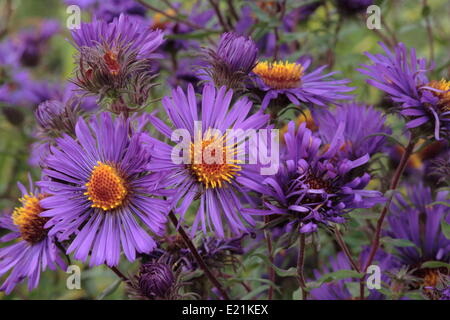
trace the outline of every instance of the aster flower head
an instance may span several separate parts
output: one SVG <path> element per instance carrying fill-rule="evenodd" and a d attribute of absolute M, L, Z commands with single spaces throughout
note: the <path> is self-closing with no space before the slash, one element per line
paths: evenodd
<path fill-rule="evenodd" d="M 19 188 L 22 193 L 22 197 L 20 198 L 21 206 L 15 208 L 12 214 L 6 214 L 0 217 L 0 227 L 10 231 L 9 233 L 0 238 L 0 242 L 5 243 L 7 245 L 0 249 L 0 276 L 10 273 L 0 288 L 0 291 L 5 291 L 8 295 L 14 288 L 14 287 L 26 279 L 28 279 L 28 289 L 31 290 L 37 287 L 40 279 L 40 273 L 49 268 L 53 270 L 58 266 L 64 269 L 65 265 L 61 257 L 61 253 L 56 244 L 56 237 L 48 234 L 48 230 L 45 225 L 49 218 L 41 216 L 44 210 L 41 206 L 41 201 L 48 196 L 45 192 L 35 187 L 30 179 L 29 191 L 23 185 L 19 183 Z"/>
<path fill-rule="evenodd" d="M 348 278 L 341 280 L 337 280 L 323 284 L 319 287 L 311 290 L 311 295 L 314 300 L 350 300 L 355 299 L 349 289 L 348 285 L 358 283 L 360 279 Z M 332 272 L 336 272 L 342 270 L 349 270 L 353 269 L 344 252 L 339 252 L 336 256 L 329 258 L 330 267 L 325 266 L 320 270 L 315 270 L 313 271 L 315 279 L 319 280 L 322 275 Z M 374 264 L 384 271 L 389 270 L 398 266 L 398 264 L 395 258 L 380 250 L 376 254 Z M 385 296 L 375 289 L 370 289 L 367 299 L 372 300 L 380 300 L 385 299 Z M 361 254 L 361 258 L 364 262 L 368 258 L 369 248 L 365 247 Z M 389 277 L 383 272 L 380 279 L 385 283 L 389 283 Z"/>
<path fill-rule="evenodd" d="M 206 61 L 207 65 L 203 70 L 218 88 L 224 85 L 228 88 L 233 89 L 242 89 L 251 71 L 255 67 L 258 53 L 258 50 L 255 44 L 251 38 L 242 36 L 232 32 L 228 32 L 223 34 L 222 33 L 218 47 L 216 50 L 209 49 L 206 54 Z"/>
<path fill-rule="evenodd" d="M 339 105 L 333 110 L 322 109 L 314 110 L 314 121 L 319 129 L 319 134 L 325 143 L 331 143 L 334 137 L 337 128 L 342 121 L 346 125 L 343 134 L 345 140 L 345 144 L 340 153 L 353 160 L 367 154 L 371 156 L 376 153 L 380 152 L 386 140 L 385 136 L 376 134 L 387 134 L 391 132 L 385 124 L 385 116 L 380 112 L 376 110 L 371 106 L 353 103 Z"/>
<path fill-rule="evenodd" d="M 108 1 L 98 1 L 98 5 L 94 11 L 94 15 L 98 18 L 103 20 L 107 22 L 110 22 L 117 18 L 122 14 L 132 17 L 136 19 L 143 19 L 146 15 L 146 11 L 145 7 L 134 0 L 112 0 Z"/>
<path fill-rule="evenodd" d="M 366 82 L 387 93 L 392 100 L 400 106 L 400 114 L 405 117 L 407 121 L 406 126 L 409 129 L 420 128 L 427 134 L 434 133 L 435 139 L 440 140 L 440 134 L 448 134 L 450 129 L 450 81 L 443 79 L 439 81 L 434 80 L 429 81 L 426 74 L 428 70 L 425 58 L 417 58 L 414 47 L 409 52 L 402 42 L 398 44 L 393 53 L 382 43 L 380 43 L 386 54 L 374 54 L 366 53 L 373 63 L 372 65 L 363 65 L 364 69 L 359 69 L 360 72 L 370 77 Z"/>
<path fill-rule="evenodd" d="M 155 261 L 157 262 L 149 262 L 141 265 L 139 272 L 130 283 L 130 289 L 132 296 L 139 297 L 143 299 L 157 300 L 160 299 L 168 300 L 172 298 L 175 285 L 175 276 L 171 266 L 165 263 Z"/>
<path fill-rule="evenodd" d="M 50 235 L 58 234 L 59 239 L 72 240 L 67 252 L 73 252 L 76 259 L 86 261 L 91 252 L 90 265 L 99 265 L 105 263 L 111 266 L 117 266 L 122 248 L 128 260 L 133 261 L 136 257 L 136 253 L 148 253 L 157 245 L 147 230 L 159 236 L 163 233 L 166 220 L 167 206 L 165 201 L 154 196 L 167 195 L 158 184 L 159 176 L 148 171 L 147 166 L 151 158 L 148 146 L 144 149 L 142 138 L 143 133 L 135 132 L 130 125 L 130 121 L 122 118 L 113 119 L 110 114 L 102 113 L 98 117 L 93 116 L 87 124 L 81 117 L 77 122 L 75 130 L 75 139 L 67 135 L 56 139 L 56 146 L 50 146 L 50 154 L 45 160 L 43 173 L 45 178 L 38 184 L 53 194 L 42 201 L 41 205 L 47 209 L 44 216 L 51 219 L 46 224 L 51 228 Z"/>
<path fill-rule="evenodd" d="M 450 224 L 450 217 L 448 207 L 450 201 L 447 190 L 438 192 L 433 196 L 430 188 L 426 187 L 421 184 L 407 187 L 407 198 L 397 193 L 395 201 L 391 206 L 391 214 L 387 216 L 389 228 L 384 234 L 394 239 L 402 239 L 411 242 L 415 246 L 401 247 L 395 247 L 395 254 L 402 265 L 414 276 L 418 279 L 418 283 L 422 288 L 424 294 L 432 299 L 437 299 L 441 296 L 440 291 L 444 285 L 448 285 L 449 270 L 446 268 L 435 268 L 421 267 L 425 262 L 432 261 L 441 261 L 447 263 L 450 259 L 450 240 L 446 238 L 441 228 L 442 223 Z M 418 289 L 417 285 L 412 288 Z"/>
<path fill-rule="evenodd" d="M 396 196 L 396 201 L 391 204 L 391 214 L 387 216 L 389 227 L 385 234 L 394 239 L 404 239 L 413 243 L 416 247 L 396 247 L 397 255 L 402 264 L 409 266 L 410 269 L 419 268 L 424 262 L 431 261 L 439 261 L 448 262 L 450 259 L 450 240 L 446 238 L 441 229 L 442 220 L 450 224 L 450 216 L 448 213 L 448 206 L 439 203 L 441 202 L 450 203 L 447 191 L 438 191 L 434 197 L 430 188 L 426 187 L 421 184 L 407 187 L 408 198 L 398 194 Z"/>
<path fill-rule="evenodd" d="M 207 264 L 208 266 L 216 268 L 220 268 L 227 264 L 235 266 L 234 265 L 239 262 L 235 255 L 242 255 L 244 252 L 242 245 L 242 238 L 248 234 L 244 234 L 237 237 L 226 239 L 218 239 L 214 237 L 207 237 L 203 239 L 201 244 L 198 249 L 199 253 Z M 196 264 L 194 259 L 192 259 L 194 265 Z"/>
<path fill-rule="evenodd" d="M 322 72 L 327 66 L 320 67 L 309 73 L 305 73 L 311 63 L 311 59 L 300 59 L 296 62 L 291 62 L 283 61 L 273 62 L 264 61 L 258 62 L 253 71 L 258 88 L 265 92 L 262 102 L 262 108 L 265 109 L 271 101 L 279 97 L 286 99 L 291 103 L 298 105 L 304 103 L 309 105 L 314 104 L 321 106 L 334 103 L 338 100 L 343 99 L 349 99 L 352 97 L 343 93 L 351 91 L 354 89 L 346 86 L 349 80 L 335 80 L 329 77 L 337 72 L 333 72 L 324 74 Z"/>
<path fill-rule="evenodd" d="M 242 187 L 239 181 L 242 177 L 249 175 L 248 165 L 240 162 L 236 157 L 238 153 L 245 152 L 245 148 L 239 148 L 245 141 L 245 137 L 241 136 L 234 140 L 235 144 L 226 143 L 232 137 L 227 137 L 227 130 L 232 129 L 245 131 L 250 128 L 256 130 L 263 127 L 267 124 L 268 116 L 259 112 L 249 115 L 252 104 L 246 97 L 240 99 L 232 105 L 232 90 L 227 91 L 225 87 L 217 89 L 210 85 L 206 85 L 203 89 L 201 103 L 198 105 L 193 87 L 189 85 L 186 93 L 180 88 L 172 91 L 172 97 L 163 97 L 162 104 L 174 128 L 169 127 L 156 117 L 152 121 L 155 127 L 165 136 L 171 139 L 175 129 L 179 129 L 186 133 L 183 143 L 187 150 L 183 154 L 183 159 L 189 160 L 176 163 L 173 159 L 172 154 L 182 151 L 174 146 L 156 141 L 155 146 L 154 161 L 150 164 L 149 169 L 164 171 L 167 183 L 176 191 L 176 195 L 172 199 L 173 204 L 179 204 L 175 212 L 183 218 L 190 204 L 196 199 L 201 200 L 192 228 L 193 233 L 201 226 L 202 231 L 214 230 L 216 235 L 221 238 L 225 237 L 224 220 L 233 232 L 238 235 L 247 229 L 243 222 L 253 223 L 251 218 L 240 215 L 244 200 L 248 201 L 248 196 Z M 206 161 L 208 150 L 218 150 L 214 158 Z"/>
<path fill-rule="evenodd" d="M 24 30 L 20 32 L 17 38 L 13 40 L 14 44 L 19 56 L 20 62 L 23 66 L 30 67 L 34 67 L 39 64 L 43 53 L 50 38 L 59 31 L 59 25 L 56 21 L 48 20 L 44 21 L 34 29 Z"/>
<path fill-rule="evenodd" d="M 170 7 L 163 11 L 154 13 L 150 22 L 152 30 L 162 30 L 165 35 L 187 35 L 196 30 L 185 23 L 181 23 L 171 18 L 177 15 L 184 15 L 186 19 L 195 23 L 195 25 L 206 28 L 208 23 L 215 14 L 213 9 L 205 9 L 205 2 L 202 0 L 197 0 L 192 2 L 192 6 L 190 6 L 190 10 L 186 10 L 186 6 L 181 2 L 174 2 Z M 190 39 L 179 39 L 178 37 L 172 38 L 169 37 L 164 43 L 162 47 L 164 52 L 173 53 L 178 51 L 191 49 L 198 50 L 200 49 L 200 44 L 198 40 Z"/>
<path fill-rule="evenodd" d="M 74 81 L 80 88 L 89 93 L 103 96 L 107 95 L 114 96 L 122 91 L 126 91 L 128 85 L 143 82 L 150 82 L 152 78 L 152 65 L 151 60 L 160 56 L 154 52 L 163 43 L 163 36 L 161 31 L 153 31 L 147 28 L 140 22 L 125 15 L 121 15 L 110 23 L 96 20 L 90 23 L 83 23 L 80 29 L 73 29 L 72 34 L 74 45 L 79 52 L 76 58 L 78 67 L 75 73 L 76 77 Z"/>
<path fill-rule="evenodd" d="M 55 100 L 49 100 L 40 104 L 35 111 L 35 116 L 38 123 L 40 127 L 41 131 L 45 132 L 49 136 L 58 136 L 62 132 L 73 134 L 75 130 L 75 126 L 77 119 L 77 113 L 76 106 L 74 106 L 70 103 L 64 104 L 59 101 Z"/>
<path fill-rule="evenodd" d="M 262 185 L 247 181 L 246 186 L 251 189 L 262 194 L 264 205 L 264 209 L 246 209 L 246 213 L 260 215 L 274 215 L 285 221 L 289 221 L 293 230 L 298 230 L 302 233 L 314 232 L 320 224 L 345 223 L 345 214 L 356 208 L 369 208 L 385 200 L 379 191 L 364 190 L 370 180 L 370 175 L 366 173 L 357 174 L 354 169 L 364 165 L 369 159 L 368 153 L 354 160 L 339 156 L 339 152 L 345 144 L 343 133 L 345 124 L 340 123 L 333 139 L 329 144 L 324 144 L 320 138 L 313 136 L 312 131 L 306 128 L 306 123 L 302 123 L 297 130 L 293 121 L 288 124 L 288 132 L 284 135 L 285 145 L 283 159 L 277 174 L 264 180 Z"/>
<path fill-rule="evenodd" d="M 65 133 L 74 137 L 75 131 L 75 127 L 78 117 L 85 112 L 89 112 L 98 108 L 94 97 L 79 96 L 73 92 L 75 85 L 70 82 L 63 90 L 59 90 L 53 94 L 51 100 L 45 101 L 38 105 L 34 112 L 38 125 L 33 134 L 37 141 L 30 145 L 31 150 L 28 163 L 33 166 L 40 166 L 42 159 L 45 159 L 49 152 L 50 145 L 54 143 L 54 138 L 59 137 Z"/>

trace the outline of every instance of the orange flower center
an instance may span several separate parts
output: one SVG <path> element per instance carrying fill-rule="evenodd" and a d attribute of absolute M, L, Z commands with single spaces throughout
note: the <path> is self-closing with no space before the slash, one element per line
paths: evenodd
<path fill-rule="evenodd" d="M 105 211 L 114 209 L 122 205 L 128 193 L 126 183 L 115 168 L 99 161 L 97 166 L 93 168 L 89 182 L 86 184 L 87 190 L 84 194 L 88 196 L 88 200 L 92 201 L 91 207 L 96 208 L 100 208 Z"/>
<path fill-rule="evenodd" d="M 447 81 L 443 79 L 439 81 L 434 80 L 427 84 L 427 86 L 443 91 L 444 92 L 438 92 L 432 91 L 432 92 L 435 96 L 439 98 L 439 106 L 442 112 L 446 112 L 450 111 L 450 81 Z"/>
<path fill-rule="evenodd" d="M 174 17 L 177 13 L 171 8 L 164 11 L 166 15 L 159 13 L 154 14 L 153 19 L 153 24 L 151 25 L 151 29 L 154 30 L 159 29 L 164 30 L 170 22 L 170 19 L 166 16 Z"/>
<path fill-rule="evenodd" d="M 198 181 L 204 184 L 206 188 L 212 187 L 210 188 L 222 187 L 224 182 L 229 182 L 238 175 L 238 171 L 242 168 L 237 164 L 241 162 L 234 158 L 237 153 L 236 146 L 224 146 L 225 138 L 216 136 L 212 137 L 208 137 L 200 142 L 191 143 L 190 150 L 190 164 L 189 166 L 191 171 Z"/>
<path fill-rule="evenodd" d="M 426 287 L 436 287 L 440 279 L 440 276 L 438 271 L 431 269 L 429 271 L 428 269 L 423 279 L 425 288 Z"/>
<path fill-rule="evenodd" d="M 117 55 L 113 52 L 108 50 L 104 55 L 103 58 L 112 76 L 117 76 L 120 71 L 120 65 L 118 61 Z"/>
<path fill-rule="evenodd" d="M 33 244 L 39 242 L 47 235 L 47 231 L 44 227 L 45 223 L 50 219 L 45 217 L 41 217 L 40 214 L 43 210 L 39 205 L 39 201 L 45 197 L 44 195 L 40 194 L 38 196 L 30 195 L 25 195 L 19 199 L 23 206 L 15 208 L 12 215 L 13 223 L 19 227 L 19 230 L 23 239 L 28 242 Z"/>
<path fill-rule="evenodd" d="M 301 64 L 285 62 L 280 61 L 280 62 L 271 63 L 264 61 L 266 62 L 259 62 L 253 70 L 253 72 L 259 76 L 266 85 L 274 89 L 287 89 L 299 87 L 301 83 L 301 78 L 304 73 L 304 69 Z"/>

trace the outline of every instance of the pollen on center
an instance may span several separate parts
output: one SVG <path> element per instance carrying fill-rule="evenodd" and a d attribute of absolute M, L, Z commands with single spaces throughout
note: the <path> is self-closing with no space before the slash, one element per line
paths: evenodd
<path fill-rule="evenodd" d="M 99 161 L 97 166 L 93 168 L 89 182 L 86 184 L 87 190 L 84 194 L 88 196 L 88 200 L 92 201 L 91 207 L 100 208 L 105 211 L 114 209 L 122 205 L 128 193 L 126 183 L 117 170 L 112 166 L 103 163 Z"/>
<path fill-rule="evenodd" d="M 304 73 L 304 69 L 301 64 L 285 62 L 281 61 L 272 63 L 265 61 L 263 62 L 259 62 L 253 70 L 254 73 L 259 76 L 266 85 L 274 89 L 288 89 L 298 87 L 301 83 L 301 78 Z"/>
<path fill-rule="evenodd" d="M 111 74 L 111 75 L 116 76 L 119 74 L 120 70 L 120 66 L 117 55 L 113 52 L 108 50 L 104 55 L 103 58 L 108 69 Z"/>
<path fill-rule="evenodd" d="M 198 181 L 204 184 L 206 188 L 212 188 L 223 187 L 225 182 L 229 182 L 236 177 L 241 169 L 240 161 L 234 157 L 237 153 L 236 145 L 229 146 L 225 144 L 226 138 L 225 136 L 221 137 L 213 136 L 215 137 L 207 137 L 201 141 L 191 143 L 190 150 L 190 157 L 191 163 L 189 166 L 191 171 Z"/>
<path fill-rule="evenodd" d="M 449 112 L 450 110 L 450 81 L 448 81 L 444 79 L 443 79 L 439 81 L 434 80 L 430 82 L 427 86 L 442 91 L 442 92 L 433 92 L 434 95 L 439 98 L 439 105 L 441 109 L 442 112 Z"/>
<path fill-rule="evenodd" d="M 40 205 L 40 200 L 46 196 L 42 194 L 38 195 L 24 195 L 20 200 L 22 207 L 18 207 L 14 210 L 12 215 L 13 223 L 18 226 L 22 238 L 26 241 L 30 243 L 36 243 L 42 240 L 46 236 L 47 230 L 43 227 L 49 219 L 40 215 L 43 210 Z"/>

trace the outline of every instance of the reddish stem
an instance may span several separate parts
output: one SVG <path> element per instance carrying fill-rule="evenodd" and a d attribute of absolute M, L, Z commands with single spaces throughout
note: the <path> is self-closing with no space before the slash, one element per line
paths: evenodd
<path fill-rule="evenodd" d="M 376 230 L 374 239 L 371 246 L 371 250 L 367 262 L 364 267 L 363 271 L 366 272 L 368 268 L 371 264 L 379 247 L 380 243 L 381 231 L 384 220 L 389 210 L 389 208 L 393 198 L 392 194 L 385 205 L 377 222 Z M 390 190 L 394 191 L 397 187 L 399 183 L 401 177 L 410 157 L 413 152 L 415 144 L 413 135 L 411 135 L 410 139 L 406 148 L 398 165 L 390 184 Z M 365 299 L 364 298 L 364 283 L 365 277 L 362 277 L 360 283 L 360 290 L 361 300 Z"/>
<path fill-rule="evenodd" d="M 230 299 L 228 295 L 220 283 L 208 267 L 200 255 L 189 237 L 182 226 L 179 224 L 178 220 L 175 215 L 171 210 L 169 216 L 170 219 L 175 228 L 176 228 L 195 259 L 200 267 L 205 273 L 205 274 L 214 286 L 218 289 L 222 296 L 226 300 Z"/>

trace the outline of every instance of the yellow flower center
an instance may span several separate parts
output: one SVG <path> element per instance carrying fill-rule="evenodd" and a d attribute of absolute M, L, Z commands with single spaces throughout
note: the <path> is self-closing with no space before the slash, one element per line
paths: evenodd
<path fill-rule="evenodd" d="M 450 111 L 450 81 L 445 81 L 447 80 L 443 79 L 439 81 L 434 80 L 426 85 L 435 89 L 441 90 L 444 92 L 436 92 L 432 91 L 432 92 L 435 96 L 439 98 L 439 106 L 442 112 L 446 112 Z"/>
<path fill-rule="evenodd" d="M 98 161 L 98 165 L 93 168 L 89 182 L 86 183 L 87 191 L 85 194 L 92 203 L 90 207 L 96 208 L 100 208 L 106 211 L 114 209 L 123 204 L 128 192 L 125 181 L 119 174 L 115 168 L 111 166 Z"/>
<path fill-rule="evenodd" d="M 306 122 L 306 128 L 307 128 L 314 132 L 318 130 L 318 128 L 313 119 L 310 111 L 308 110 L 304 110 L 303 112 L 299 114 L 295 121 L 296 127 L 297 129 L 302 123 Z M 288 124 L 285 124 L 280 130 L 280 134 L 281 140 L 284 144 L 285 143 L 284 136 L 288 131 Z"/>
<path fill-rule="evenodd" d="M 40 194 L 38 196 L 30 195 L 25 195 L 19 199 L 23 206 L 15 208 L 12 215 L 13 223 L 18 226 L 22 238 L 26 241 L 30 243 L 36 243 L 40 241 L 47 235 L 47 231 L 44 227 L 45 223 L 50 219 L 45 217 L 41 217 L 40 214 L 43 210 L 39 205 L 39 201 L 45 197 L 44 195 Z"/>
<path fill-rule="evenodd" d="M 259 76 L 266 85 L 274 89 L 287 89 L 294 88 L 299 86 L 301 82 L 301 78 L 304 73 L 304 69 L 301 64 L 285 62 L 279 61 L 281 62 L 270 63 L 266 61 L 264 62 L 259 62 L 253 70 L 253 72 Z"/>
<path fill-rule="evenodd" d="M 159 13 L 154 14 L 153 19 L 153 23 L 151 27 L 152 31 L 153 30 L 159 29 L 164 30 L 170 22 L 170 20 L 167 16 L 173 17 L 177 14 L 176 13 L 172 8 L 165 10 L 166 15 Z"/>
<path fill-rule="evenodd" d="M 241 162 L 234 157 L 237 154 L 236 145 L 230 146 L 225 146 L 225 136 L 219 137 L 216 136 L 212 137 L 207 137 L 200 142 L 191 143 L 190 150 L 190 163 L 189 168 L 198 181 L 204 184 L 206 188 L 212 187 L 210 188 L 222 187 L 224 182 L 229 182 L 238 175 L 238 171 L 242 168 L 237 164 Z"/>
<path fill-rule="evenodd" d="M 432 269 L 428 269 L 430 270 L 427 270 L 423 279 L 425 288 L 426 287 L 436 287 L 440 279 L 440 275 L 438 271 Z"/>

